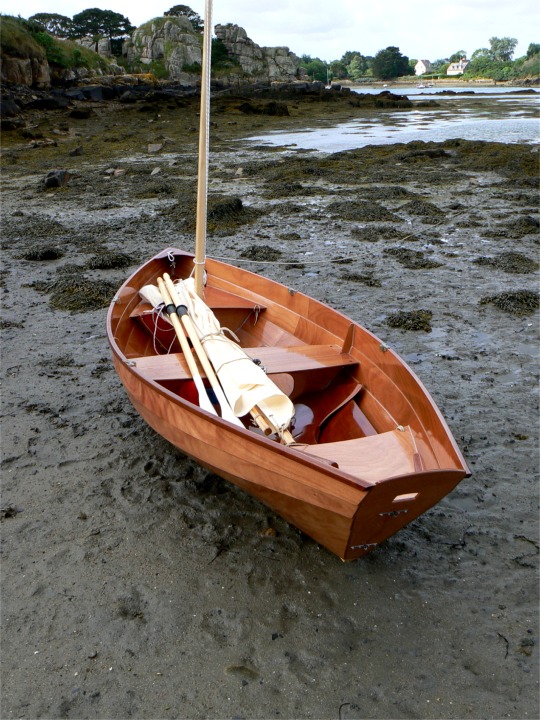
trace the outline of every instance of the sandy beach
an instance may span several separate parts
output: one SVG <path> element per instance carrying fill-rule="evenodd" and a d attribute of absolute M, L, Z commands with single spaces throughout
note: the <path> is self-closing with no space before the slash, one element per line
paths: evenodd
<path fill-rule="evenodd" d="M 4 133 L 2 157 L 2 483 L 1 508 L 2 718 L 265 719 L 538 718 L 538 698 L 538 147 L 453 141 L 367 148 L 334 155 L 252 145 L 241 139 L 280 123 L 301 126 L 304 109 L 290 107 L 291 118 L 250 117 L 231 104 L 216 105 L 212 119 L 211 197 L 208 254 L 238 262 L 334 306 L 378 335 L 407 361 L 437 401 L 473 472 L 448 498 L 363 559 L 346 565 L 249 496 L 191 462 L 145 425 L 130 404 L 113 369 L 105 331 L 106 306 L 123 280 L 144 260 L 170 245 L 192 249 L 197 113 L 189 104 L 161 103 L 118 106 L 89 102 L 90 115 L 71 116 L 69 109 L 29 115 L 24 129 Z M 45 187 L 47 173 L 60 170 L 59 187 Z"/>

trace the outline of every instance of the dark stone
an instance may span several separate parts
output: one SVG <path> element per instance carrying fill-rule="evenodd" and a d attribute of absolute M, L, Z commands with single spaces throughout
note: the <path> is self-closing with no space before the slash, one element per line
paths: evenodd
<path fill-rule="evenodd" d="M 86 119 L 90 118 L 93 114 L 93 110 L 90 108 L 75 108 L 69 113 L 69 117 L 76 119 Z"/>
<path fill-rule="evenodd" d="M 19 112 L 19 107 L 11 94 L 2 93 L 0 97 L 0 117 L 2 118 L 15 117 Z"/>
<path fill-rule="evenodd" d="M 66 170 L 51 170 L 47 175 L 43 182 L 46 188 L 52 188 L 66 186 L 71 178 L 71 174 Z"/>

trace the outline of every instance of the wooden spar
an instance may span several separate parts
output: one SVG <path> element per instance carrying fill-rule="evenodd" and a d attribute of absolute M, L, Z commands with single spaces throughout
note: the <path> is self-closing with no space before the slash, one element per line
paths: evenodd
<path fill-rule="evenodd" d="M 243 424 L 234 413 L 223 392 L 222 388 L 203 347 L 202 346 L 186 307 L 182 306 L 174 285 L 169 275 L 165 273 L 163 278 L 168 294 L 176 308 L 177 314 L 190 339 L 194 349 L 215 394 L 221 409 L 222 418 L 236 425 L 243 428 Z"/>
<path fill-rule="evenodd" d="M 203 409 L 217 416 L 217 414 L 206 392 L 205 388 L 190 347 L 182 329 L 177 313 L 168 313 L 172 323 L 189 368 L 198 393 L 199 402 L 199 406 Z M 167 289 L 162 279 L 158 278 L 157 282 L 161 296 L 165 304 L 166 308 L 171 306 L 172 302 Z"/>
<path fill-rule="evenodd" d="M 212 10 L 212 0 L 206 0 L 204 25 L 201 86 L 200 126 L 199 137 L 198 164 L 197 207 L 196 213 L 195 264 L 195 289 L 199 297 L 204 297 L 203 280 L 206 249 L 207 204 L 208 182 L 209 140 L 210 98 L 211 60 Z"/>

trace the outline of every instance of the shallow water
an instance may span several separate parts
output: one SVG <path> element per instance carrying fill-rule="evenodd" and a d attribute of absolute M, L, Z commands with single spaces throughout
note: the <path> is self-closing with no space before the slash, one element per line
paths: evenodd
<path fill-rule="evenodd" d="M 439 142 L 457 138 L 480 141 L 500 141 L 510 143 L 540 143 L 540 124 L 539 119 L 540 95 L 515 95 L 515 89 L 505 88 L 505 93 L 490 87 L 474 90 L 475 95 L 437 95 L 436 100 L 441 105 L 432 109 L 420 108 L 407 111 L 399 110 L 376 113 L 331 127 L 309 127 L 301 131 L 287 132 L 274 132 L 249 138 L 253 142 L 275 146 L 288 146 L 325 152 L 338 152 L 370 145 L 381 145 L 422 140 Z M 405 92 L 416 101 L 426 94 L 441 93 L 441 88 L 420 89 L 414 88 Z M 402 92 L 396 88 L 392 88 L 392 92 Z M 380 88 L 368 92 L 381 92 Z"/>

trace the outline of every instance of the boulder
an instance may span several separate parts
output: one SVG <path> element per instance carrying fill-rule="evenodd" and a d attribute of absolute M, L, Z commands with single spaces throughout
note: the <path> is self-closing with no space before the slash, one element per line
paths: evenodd
<path fill-rule="evenodd" d="M 67 185 L 72 175 L 66 170 L 62 169 L 60 170 L 53 170 L 49 172 L 43 181 L 45 188 L 55 188 L 65 186 Z"/>
<path fill-rule="evenodd" d="M 193 77 L 185 69 L 193 66 L 202 64 L 202 40 L 201 35 L 195 32 L 189 20 L 185 17 L 161 17 L 144 24 L 135 30 L 129 40 L 125 41 L 123 48 L 123 53 L 127 58 L 128 62 L 140 62 L 145 65 L 161 61 L 164 65 L 168 73 L 169 79 L 184 84 L 193 84 Z"/>
<path fill-rule="evenodd" d="M 7 85 L 23 85 L 41 88 L 49 88 L 51 79 L 49 64 L 45 58 L 29 57 L 21 58 L 2 54 L 1 58 L 0 71 L 0 83 Z"/>
<path fill-rule="evenodd" d="M 218 25 L 215 28 L 215 35 L 225 46 L 230 56 L 239 62 L 244 74 L 249 76 L 253 81 L 290 81 L 296 78 L 300 60 L 286 47 L 261 47 L 251 40 L 244 29 L 235 24 Z"/>

